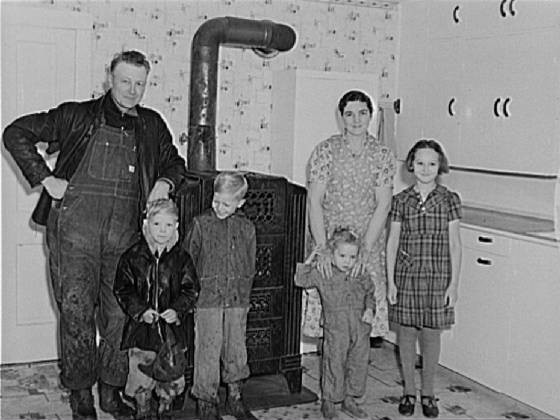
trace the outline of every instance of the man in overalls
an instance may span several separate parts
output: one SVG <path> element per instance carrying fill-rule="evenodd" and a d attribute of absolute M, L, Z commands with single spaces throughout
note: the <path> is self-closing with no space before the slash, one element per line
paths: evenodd
<path fill-rule="evenodd" d="M 2 140 L 32 188 L 42 184 L 43 190 L 32 217 L 36 223 L 46 226 L 51 281 L 59 313 L 61 383 L 71 391 L 70 403 L 74 419 L 97 419 L 91 387 L 97 382 L 101 409 L 117 418 L 133 418 L 134 412 L 121 398 L 120 391 L 125 385 L 128 369 L 126 351 L 120 350 L 124 316 L 112 292 L 117 261 L 122 252 L 139 238 L 140 215 L 147 202 L 168 197 L 185 183 L 185 164 L 172 142 L 171 132 L 158 112 L 139 105 L 145 91 L 150 65 L 144 54 L 137 51 L 127 51 L 116 54 L 110 65 L 109 81 L 110 91 L 100 98 L 83 102 L 66 102 L 48 111 L 27 115 L 17 119 L 5 129 Z M 47 153 L 59 152 L 55 168 L 51 171 L 35 146 L 40 142 L 48 143 Z M 101 339 L 97 345 L 96 330 Z"/>

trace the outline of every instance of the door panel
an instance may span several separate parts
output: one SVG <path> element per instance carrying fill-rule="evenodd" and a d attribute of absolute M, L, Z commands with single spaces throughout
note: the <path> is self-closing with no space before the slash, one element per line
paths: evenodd
<path fill-rule="evenodd" d="M 85 95 L 85 86 L 91 87 L 90 69 L 91 45 L 90 35 L 82 36 L 91 33 L 91 20 L 82 13 L 41 10 L 17 5 L 2 8 L 2 126 L 4 127 L 21 115 L 51 108 L 62 102 Z M 9 154 L 4 149 L 2 156 L 2 363 L 13 363 L 54 359 L 58 358 L 56 310 L 51 294 L 50 281 L 48 276 L 44 229 L 30 222 L 30 216 L 39 196 L 40 188 L 31 189 Z M 78 81 L 78 73 L 84 81 Z M 39 149 L 45 150 L 44 143 Z M 54 165 L 54 157 L 49 163 Z"/>

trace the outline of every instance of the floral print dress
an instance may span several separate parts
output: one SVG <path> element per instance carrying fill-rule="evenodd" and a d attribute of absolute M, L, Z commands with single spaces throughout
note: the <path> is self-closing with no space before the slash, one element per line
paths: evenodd
<path fill-rule="evenodd" d="M 317 182 L 326 184 L 326 192 L 322 203 L 324 220 L 327 238 L 330 238 L 336 227 L 347 227 L 363 239 L 377 205 L 375 187 L 392 187 L 396 168 L 395 159 L 391 150 L 372 136 L 368 134 L 365 146 L 360 154 L 352 153 L 343 135 L 335 135 L 317 145 L 312 153 L 307 166 L 307 183 Z M 375 286 L 376 313 L 371 336 L 384 336 L 388 331 L 388 320 L 386 294 L 385 241 L 385 231 L 383 231 L 372 250 L 367 267 Z M 305 313 L 303 334 L 313 337 L 321 337 L 322 333 L 319 323 L 321 312 L 319 296 L 315 291 L 308 291 L 308 297 L 304 309 Z"/>

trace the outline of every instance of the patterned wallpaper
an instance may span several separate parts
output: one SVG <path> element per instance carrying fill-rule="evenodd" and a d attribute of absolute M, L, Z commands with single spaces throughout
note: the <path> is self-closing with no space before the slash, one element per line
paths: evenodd
<path fill-rule="evenodd" d="M 357 72 L 377 74 L 380 79 L 381 97 L 377 100 L 393 100 L 396 86 L 398 10 L 394 3 L 365 0 L 207 0 L 160 1 L 82 0 L 48 0 L 40 2 L 40 7 L 63 8 L 90 14 L 93 18 L 93 85 L 92 98 L 104 93 L 105 69 L 116 51 L 133 48 L 143 50 L 153 63 L 144 104 L 156 109 L 166 117 L 177 143 L 180 136 L 188 131 L 188 100 L 190 69 L 190 46 L 193 35 L 204 21 L 215 17 L 232 16 L 259 20 L 266 19 L 292 26 L 298 35 L 294 49 L 271 59 L 260 58 L 249 49 L 221 47 L 220 51 L 216 132 L 217 136 L 217 165 L 219 169 L 235 168 L 270 173 L 270 145 L 273 136 L 270 129 L 272 90 L 272 71 L 296 68 L 323 71 Z M 182 153 L 186 153 L 185 146 L 181 146 Z"/>

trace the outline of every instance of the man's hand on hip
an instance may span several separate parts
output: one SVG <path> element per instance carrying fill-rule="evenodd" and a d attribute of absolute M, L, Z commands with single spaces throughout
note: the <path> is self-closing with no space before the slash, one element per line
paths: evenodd
<path fill-rule="evenodd" d="M 64 179 L 58 178 L 54 176 L 49 176 L 44 179 L 41 183 L 47 191 L 50 196 L 55 200 L 59 200 L 63 198 L 68 186 L 68 181 Z"/>

